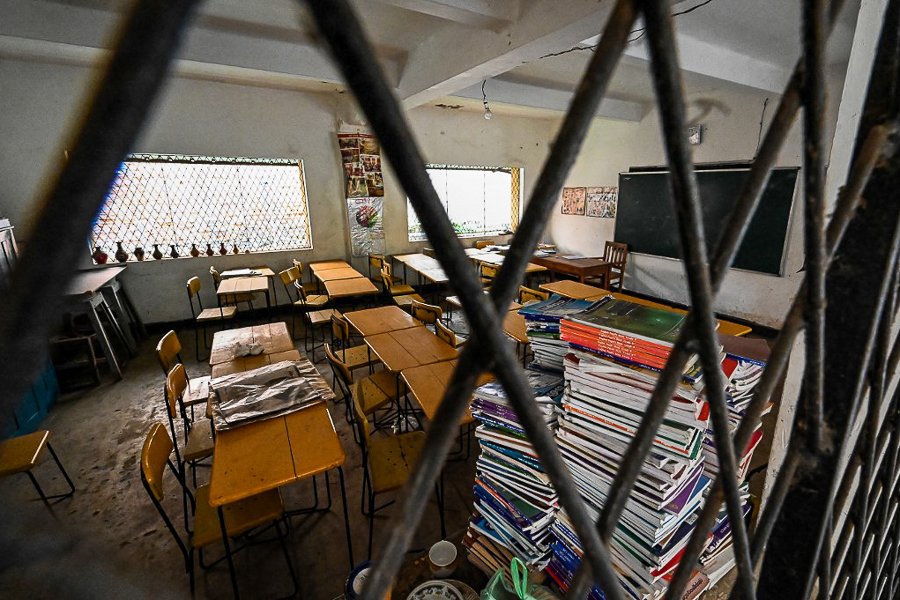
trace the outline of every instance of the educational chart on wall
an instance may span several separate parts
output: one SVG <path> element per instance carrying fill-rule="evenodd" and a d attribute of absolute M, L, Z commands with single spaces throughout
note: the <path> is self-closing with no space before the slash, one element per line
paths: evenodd
<path fill-rule="evenodd" d="M 585 215 L 586 187 L 574 187 L 572 188 L 564 188 L 562 194 L 562 203 L 561 210 L 562 214 L 577 215 Z"/>
<path fill-rule="evenodd" d="M 618 192 L 618 188 L 614 186 L 610 187 L 586 187 L 586 215 L 590 217 L 607 218 L 615 219 L 616 215 Z"/>
<path fill-rule="evenodd" d="M 357 132 L 351 133 L 338 133 L 338 138 L 345 183 L 345 195 L 347 199 L 349 228 L 352 257 L 364 256 L 370 253 L 382 255 L 385 251 L 385 240 L 383 224 L 383 198 L 384 193 L 379 141 L 373 135 Z"/>

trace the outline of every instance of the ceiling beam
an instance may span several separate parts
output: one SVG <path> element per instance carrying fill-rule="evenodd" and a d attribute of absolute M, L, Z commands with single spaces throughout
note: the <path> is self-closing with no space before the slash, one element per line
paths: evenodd
<path fill-rule="evenodd" d="M 441 97 L 449 95 L 507 71 L 521 64 L 535 60 L 548 53 L 569 48 L 587 38 L 600 32 L 611 10 L 613 3 L 594 0 L 535 0 L 516 22 L 499 31 L 481 30 L 462 30 L 457 26 L 449 25 L 410 52 L 397 89 L 405 108 L 411 108 Z"/>
<path fill-rule="evenodd" d="M 485 89 L 489 102 L 522 106 L 559 111 L 567 111 L 573 96 L 572 92 L 553 89 L 499 79 L 492 79 L 486 82 Z M 640 122 L 649 111 L 651 107 L 644 103 L 608 98 L 603 98 L 595 117 L 634 122 Z M 452 96 L 482 101 L 483 97 L 480 83 L 455 92 Z"/>
<path fill-rule="evenodd" d="M 377 0 L 381 3 L 432 16 L 473 27 L 496 29 L 509 25 L 518 17 L 519 5 L 519 0 Z"/>

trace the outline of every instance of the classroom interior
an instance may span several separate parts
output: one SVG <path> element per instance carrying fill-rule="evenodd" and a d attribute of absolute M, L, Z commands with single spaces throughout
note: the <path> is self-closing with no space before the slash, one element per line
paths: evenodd
<path fill-rule="evenodd" d="M 316 26 L 315 11 L 304 2 L 207 0 L 190 16 L 163 81 L 125 154 L 117 156 L 91 218 L 72 225 L 90 233 L 67 260 L 64 284 L 46 288 L 55 297 L 23 389 L 3 402 L 0 503 L 3 516 L 0 597 L 234 597 L 360 598 L 360 569 L 377 561 L 408 507 L 408 485 L 454 371 L 478 337 L 447 255 L 464 251 L 469 278 L 490 294 L 541 181 L 552 165 L 564 119 L 617 2 L 573 0 L 350 0 L 352 8 L 427 169 L 443 214 L 416 214 L 409 183 L 391 161 L 398 149 L 384 141 Z M 519 372 L 558 379 L 550 427 L 581 487 L 607 485 L 616 470 L 589 481 L 560 432 L 580 366 L 620 358 L 654 383 L 676 338 L 667 339 L 661 363 L 630 362 L 604 346 L 594 354 L 571 341 L 573 312 L 602 310 L 612 302 L 681 324 L 693 303 L 667 176 L 669 163 L 644 20 L 638 18 L 568 170 L 552 187 L 553 207 L 516 283 L 512 303 L 492 314 Z M 44 257 L 57 269 L 56 248 L 34 245 L 57 174 L 82 161 L 76 136 L 116 46 L 117 32 L 138 0 L 0 0 L 0 248 L 0 295 L 10 294 L 24 257 Z M 562 599 L 578 560 L 555 495 L 537 533 L 502 520 L 505 498 L 544 498 L 534 486 L 553 490 L 515 413 L 480 406 L 477 392 L 407 543 L 387 598 L 513 598 L 510 558 L 521 558 L 532 584 Z M 697 166 L 710 254 L 774 120 L 801 53 L 801 1 L 677 0 L 665 3 L 675 28 L 691 160 Z M 752 370 L 763 365 L 808 274 L 804 241 L 804 133 L 801 113 L 787 125 L 774 166 L 784 176 L 762 203 L 736 262 L 713 299 L 721 360 Z M 848 174 L 883 21 L 897 0 L 846 0 L 824 47 L 824 211 L 830 215 Z M 767 401 L 753 449 L 738 458 L 747 529 L 752 532 L 788 453 L 804 375 L 804 346 L 798 342 Z M 738 573 L 728 547 L 692 574 L 707 599 L 730 597 Z M 647 576 L 628 578 L 624 597 L 662 598 L 678 558 Z M 528 454 L 527 466 L 496 467 L 498 426 Z M 690 432 L 695 457 L 717 452 L 711 428 Z M 693 459 L 690 504 L 716 479 Z M 445 214 L 459 244 L 428 239 Z M 480 483 L 528 480 L 534 496 Z M 451 568 L 434 557 L 441 539 L 453 544 Z M 472 385 L 499 386 L 496 361 Z M 827 598 L 845 594 L 840 562 Z M 592 431 L 618 448 L 634 436 Z M 618 573 L 642 568 L 612 552 Z M 5 334 L 13 311 L 3 308 Z"/>

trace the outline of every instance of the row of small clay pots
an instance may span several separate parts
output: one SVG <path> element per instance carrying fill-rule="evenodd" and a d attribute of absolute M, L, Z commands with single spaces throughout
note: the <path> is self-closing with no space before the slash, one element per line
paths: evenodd
<path fill-rule="evenodd" d="M 97 248 L 92 255 L 93 260 L 98 264 L 106 264 L 110 257 L 101 248 Z M 122 263 L 127 262 L 129 253 L 123 249 L 121 242 L 117 242 L 117 250 L 114 255 L 116 261 Z M 138 261 L 143 261 L 145 256 L 145 252 L 142 247 L 138 246 L 134 250 L 133 254 Z M 158 249 L 159 244 L 154 244 L 154 251 L 150 254 L 154 259 L 159 260 L 163 259 L 165 255 Z M 193 244 L 189 253 L 192 257 L 199 257 L 203 253 L 197 248 L 196 244 Z M 179 258 L 180 256 L 177 251 L 175 245 L 170 245 L 170 253 L 167 255 L 171 258 Z M 216 253 L 211 246 L 211 244 L 207 244 L 205 252 L 206 256 L 214 256 Z M 222 242 L 218 251 L 219 255 L 227 255 L 229 251 Z M 239 254 L 240 251 L 236 243 L 231 250 L 232 254 Z M 249 249 L 244 251 L 249 254 Z"/>

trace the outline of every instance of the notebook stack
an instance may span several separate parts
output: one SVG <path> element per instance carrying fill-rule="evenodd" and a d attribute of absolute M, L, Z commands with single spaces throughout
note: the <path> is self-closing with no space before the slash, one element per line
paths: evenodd
<path fill-rule="evenodd" d="M 490 575 L 500 569 L 507 569 L 513 557 L 521 559 L 531 571 L 541 571 L 549 560 L 551 535 L 549 529 L 558 508 L 558 498 L 500 384 L 493 381 L 476 389 L 471 409 L 473 416 L 481 423 L 476 430 L 480 453 L 476 466 L 474 514 L 463 542 L 468 549 L 469 560 Z M 562 395 L 563 379 L 557 375 L 529 369 L 526 374 L 548 426 L 555 427 L 558 403 Z"/>
<path fill-rule="evenodd" d="M 530 304 L 522 308 L 519 312 L 525 320 L 526 326 L 526 332 L 534 357 L 533 364 L 543 368 L 562 372 L 563 368 L 563 360 L 568 350 L 568 344 L 560 339 L 560 322 L 561 318 L 583 311 L 591 307 L 594 303 L 589 301 L 564 298 L 558 295 L 553 295 L 548 300 Z"/>
<path fill-rule="evenodd" d="M 564 362 L 566 384 L 556 441 L 593 518 L 599 515 L 624 454 L 639 426 L 660 373 L 685 320 L 682 314 L 606 297 L 588 310 L 560 320 L 560 337 L 572 346 Z M 621 583 L 632 598 L 661 598 L 687 544 L 710 481 L 705 475 L 702 444 L 708 424 L 709 408 L 703 394 L 700 372 L 695 360 L 691 360 L 676 388 L 650 453 L 641 466 L 637 482 L 612 535 L 609 549 Z M 551 528 L 554 538 L 548 572 L 564 590 L 568 588 L 583 551 L 563 511 L 559 513 Z M 593 591 L 593 598 L 602 597 L 598 589 Z"/>

